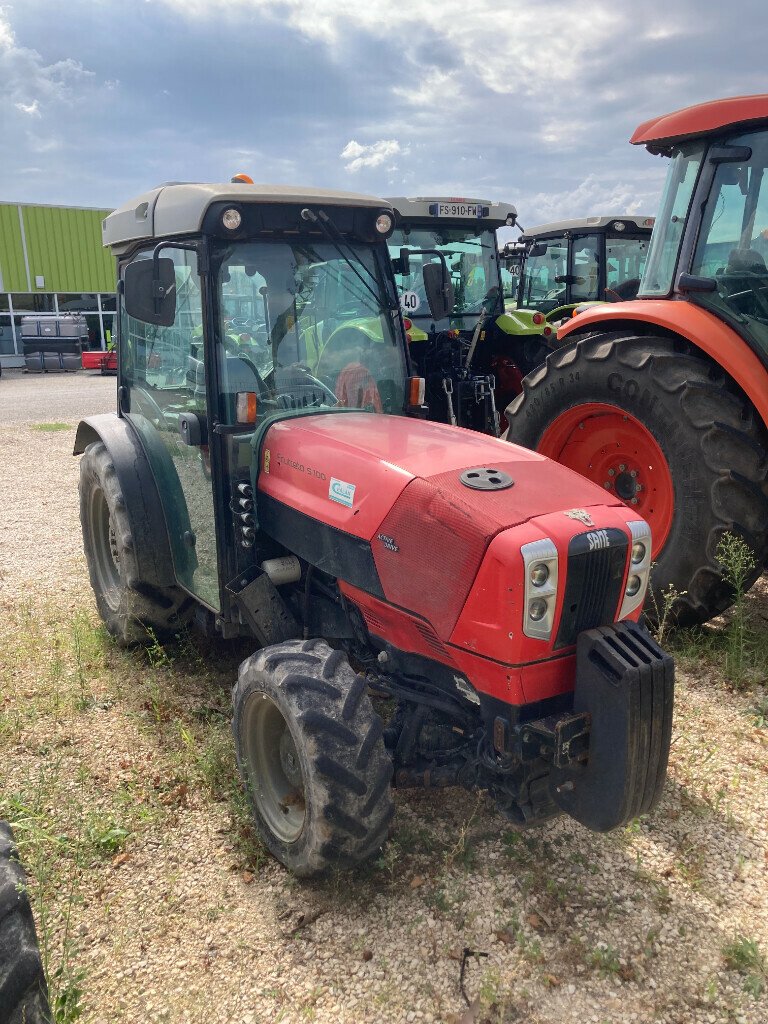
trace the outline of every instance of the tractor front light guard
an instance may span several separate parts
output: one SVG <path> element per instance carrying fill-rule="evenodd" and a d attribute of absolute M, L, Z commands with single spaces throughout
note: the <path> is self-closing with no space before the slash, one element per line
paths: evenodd
<path fill-rule="evenodd" d="M 526 636 L 537 639 L 547 640 L 551 638 L 556 607 L 558 576 L 558 553 L 554 542 L 548 539 L 543 539 L 523 545 L 521 549 L 524 563 L 525 595 L 523 614 L 523 631 Z"/>
<path fill-rule="evenodd" d="M 638 520 L 627 523 L 632 535 L 632 543 L 630 551 L 630 565 L 620 612 L 619 620 L 625 619 L 644 603 L 648 586 L 651 566 L 651 552 L 652 548 L 650 527 L 644 520 Z"/>

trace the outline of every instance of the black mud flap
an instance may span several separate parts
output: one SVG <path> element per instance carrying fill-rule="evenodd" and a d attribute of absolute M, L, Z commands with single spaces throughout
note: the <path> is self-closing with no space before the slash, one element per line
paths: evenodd
<path fill-rule="evenodd" d="M 552 800 L 565 812 L 591 830 L 603 832 L 616 828 L 653 809 L 659 800 L 666 776 L 672 724 L 674 692 L 674 660 L 663 651 L 644 628 L 631 621 L 582 632 L 577 640 L 577 671 L 573 711 L 589 713 L 591 721 L 587 763 L 553 770 L 550 779 Z"/>

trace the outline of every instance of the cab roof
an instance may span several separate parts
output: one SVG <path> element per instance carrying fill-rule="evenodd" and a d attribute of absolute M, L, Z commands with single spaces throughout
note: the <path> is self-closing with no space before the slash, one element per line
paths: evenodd
<path fill-rule="evenodd" d="M 624 231 L 635 232 L 651 231 L 654 224 L 655 218 L 651 216 L 637 215 L 614 215 L 612 216 L 597 216 L 559 221 L 545 224 L 526 230 L 524 234 L 524 238 L 536 238 L 544 236 L 555 236 L 570 232 L 607 231 L 616 221 L 624 225 Z"/>
<path fill-rule="evenodd" d="M 698 104 L 647 120 L 636 129 L 630 140 L 632 144 L 648 146 L 653 150 L 687 139 L 714 133 L 758 121 L 768 121 L 768 94 L 731 97 Z"/>
<path fill-rule="evenodd" d="M 505 225 L 510 216 L 515 222 L 517 218 L 517 208 L 511 204 L 469 197 L 424 196 L 420 197 L 389 197 L 385 201 L 394 208 L 400 221 L 409 219 L 438 223 L 442 222 L 481 223 L 485 227 L 497 228 Z M 473 213 L 460 213 L 462 207 L 482 207 L 485 212 L 480 218 Z M 448 214 L 435 214 L 434 209 L 436 204 L 454 208 L 455 212 Z"/>
<path fill-rule="evenodd" d="M 102 221 L 103 245 L 116 247 L 138 240 L 191 234 L 200 231 L 206 212 L 213 203 L 230 201 L 234 204 L 298 204 L 388 209 L 390 205 L 384 200 L 363 194 L 305 187 L 267 184 L 199 183 L 168 183 L 151 190 L 120 206 Z"/>

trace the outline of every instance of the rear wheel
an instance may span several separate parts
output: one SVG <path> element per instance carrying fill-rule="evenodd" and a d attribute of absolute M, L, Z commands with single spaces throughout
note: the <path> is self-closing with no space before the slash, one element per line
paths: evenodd
<path fill-rule="evenodd" d="M 652 526 L 654 567 L 651 580 L 653 595 L 646 611 L 653 614 L 672 585 L 680 596 L 673 609 L 679 624 L 695 624 L 720 613 L 732 602 L 732 591 L 721 575 L 716 551 L 723 534 L 729 530 L 741 536 L 754 551 L 756 567 L 747 584 L 755 581 L 768 555 L 768 462 L 765 433 L 745 399 L 717 367 L 674 340 L 662 337 L 591 335 L 551 355 L 545 363 L 525 379 L 523 393 L 508 407 L 508 440 L 536 450 L 581 473 L 634 508 Z"/>
<path fill-rule="evenodd" d="M 152 586 L 139 578 L 131 528 L 115 467 L 103 442 L 95 442 L 87 447 L 80 461 L 80 513 L 84 548 L 91 583 L 99 612 L 111 634 L 123 645 L 151 642 L 154 638 L 164 639 L 179 631 L 187 623 L 193 608 L 192 599 L 179 588 Z"/>
<path fill-rule="evenodd" d="M 321 639 L 277 644 L 258 652 L 243 663 L 233 693 L 233 729 L 239 766 L 250 797 L 257 831 L 273 855 L 298 876 L 315 876 L 334 866 L 348 867 L 374 856 L 383 844 L 394 809 L 391 792 L 392 762 L 384 747 L 382 723 L 369 700 L 365 679 L 352 670 L 343 652 L 333 650 Z"/>
<path fill-rule="evenodd" d="M 26 878 L 19 863 L 10 828 L 5 822 L 0 822 L 0 1024 L 48 1024 L 50 1019 L 47 988 L 37 942 L 33 917 L 26 889 Z"/>

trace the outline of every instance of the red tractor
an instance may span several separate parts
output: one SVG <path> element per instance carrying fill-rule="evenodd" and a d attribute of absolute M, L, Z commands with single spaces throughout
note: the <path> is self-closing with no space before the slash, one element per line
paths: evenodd
<path fill-rule="evenodd" d="M 373 857 L 387 837 L 395 787 L 461 785 L 487 790 L 505 816 L 524 827 L 565 811 L 590 829 L 607 830 L 655 807 L 663 784 L 671 735 L 673 664 L 638 623 L 650 569 L 651 534 L 646 522 L 616 496 L 532 452 L 483 435 L 424 420 L 423 381 L 410 374 L 404 327 L 386 241 L 395 224 L 393 210 L 380 200 L 352 194 L 250 185 L 165 185 L 116 210 L 104 222 L 104 236 L 118 260 L 118 410 L 80 423 L 76 440 L 84 546 L 99 613 L 120 644 L 173 634 L 190 622 L 218 638 L 249 638 L 258 650 L 243 663 L 233 693 L 235 746 L 258 830 L 271 852 L 296 873 L 306 876 Z M 424 293 L 436 320 L 454 303 L 439 262 L 423 268 Z M 371 694 L 390 698 L 387 722 L 377 712 Z M 232 317 L 247 320 L 248 330 L 231 334 Z"/>
<path fill-rule="evenodd" d="M 559 349 L 525 379 L 523 392 L 508 408 L 508 439 L 536 450 L 577 471 L 622 500 L 649 522 L 653 531 L 653 588 L 658 606 L 666 594 L 681 625 L 702 622 L 726 609 L 733 591 L 723 578 L 717 550 L 724 532 L 734 532 L 748 544 L 755 558 L 749 585 L 760 575 L 768 554 L 768 124 L 768 94 L 705 103 L 650 120 L 639 127 L 630 140 L 671 161 L 637 300 L 589 308 L 559 329 Z"/>

